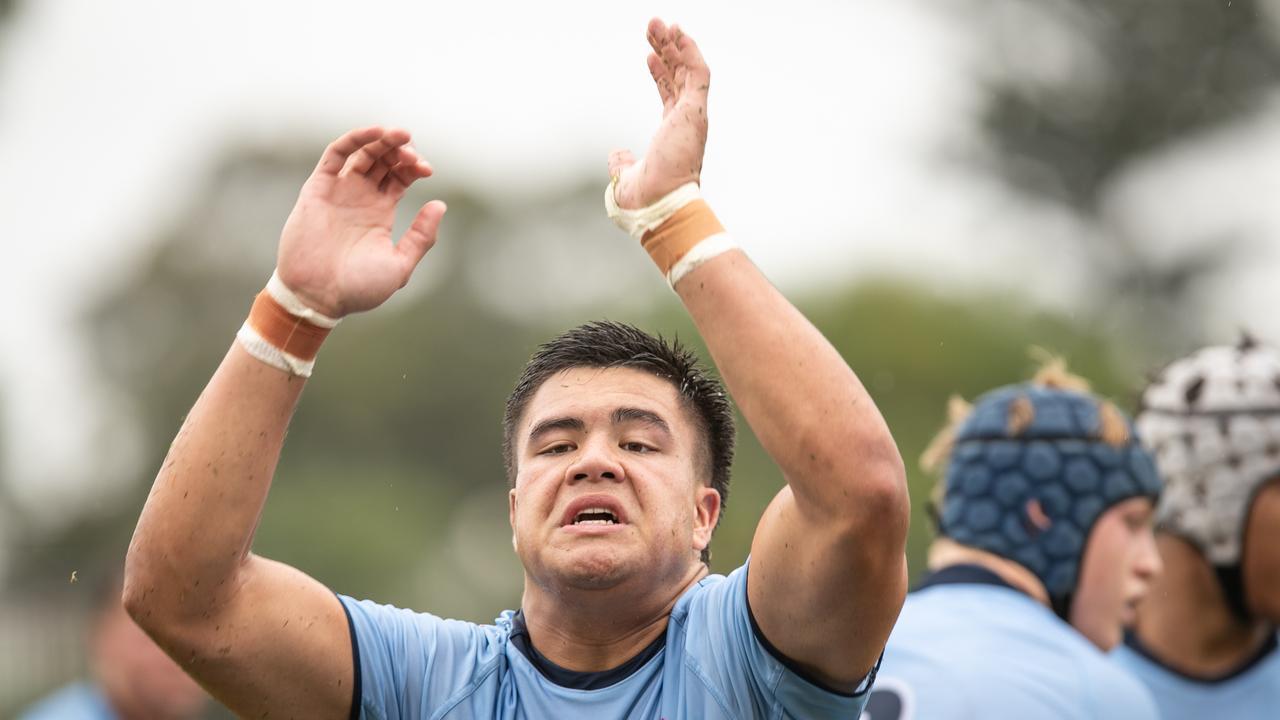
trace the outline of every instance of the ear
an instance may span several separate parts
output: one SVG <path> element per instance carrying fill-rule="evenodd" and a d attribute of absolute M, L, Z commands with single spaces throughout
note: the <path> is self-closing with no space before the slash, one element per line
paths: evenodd
<path fill-rule="evenodd" d="M 718 521 L 721 509 L 721 499 L 719 493 L 714 489 L 708 486 L 699 485 L 695 492 L 695 507 L 693 533 L 693 549 L 700 553 L 709 545 Z"/>
<path fill-rule="evenodd" d="M 517 498 L 515 489 L 511 488 L 508 493 L 509 501 L 509 522 L 512 532 L 512 542 L 513 548 L 518 554 L 518 543 L 516 533 L 516 528 Z"/>

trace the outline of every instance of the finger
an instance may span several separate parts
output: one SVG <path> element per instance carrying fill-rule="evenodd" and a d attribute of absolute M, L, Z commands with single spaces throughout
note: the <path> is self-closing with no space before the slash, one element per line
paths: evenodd
<path fill-rule="evenodd" d="M 317 172 L 334 175 L 341 171 L 349 156 L 365 145 L 381 137 L 385 130 L 379 126 L 370 126 L 349 131 L 327 146 L 316 167 Z"/>
<path fill-rule="evenodd" d="M 433 174 L 430 167 L 424 160 L 407 165 L 399 165 L 392 169 L 379 185 L 379 191 L 392 194 L 398 200 L 415 181 Z"/>
<path fill-rule="evenodd" d="M 395 161 L 395 152 L 394 150 L 378 158 L 364 175 L 372 182 L 376 184 L 381 184 L 391 170 L 392 165 Z"/>
<path fill-rule="evenodd" d="M 690 89 L 704 93 L 708 91 L 709 87 L 710 74 L 709 69 L 695 41 L 688 35 L 675 26 L 673 32 L 675 36 L 674 43 L 682 65 L 688 73 L 687 80 Z"/>
<path fill-rule="evenodd" d="M 381 137 L 363 146 L 350 155 L 339 174 L 366 174 L 372 169 L 379 158 L 394 149 L 408 142 L 410 138 L 409 133 L 402 129 L 389 129 Z"/>
<path fill-rule="evenodd" d="M 410 271 L 417 265 L 425 254 L 435 244 L 439 225 L 447 209 L 446 203 L 438 200 L 434 200 L 427 203 L 420 209 L 411 225 L 397 244 L 397 250 L 403 257 Z"/>
<path fill-rule="evenodd" d="M 674 79 L 675 75 L 682 66 L 682 60 L 677 46 L 670 36 L 664 39 L 660 47 L 656 51 L 660 59 Z"/>
<path fill-rule="evenodd" d="M 630 150 L 615 150 L 610 155 L 608 161 L 609 172 L 611 179 L 615 179 L 620 176 L 622 172 L 634 164 L 636 160 L 633 154 Z"/>
<path fill-rule="evenodd" d="M 415 150 L 408 144 L 394 149 L 382 156 L 366 175 L 371 181 L 378 183 L 380 189 L 385 189 L 386 181 L 393 176 L 397 176 L 406 187 L 418 176 L 409 176 L 405 170 L 416 166 L 422 161 Z"/>
<path fill-rule="evenodd" d="M 419 158 L 407 163 L 402 163 L 393 168 L 390 178 L 406 189 L 418 180 L 432 176 L 433 170 L 428 162 Z"/>
<path fill-rule="evenodd" d="M 669 107 L 675 99 L 674 93 L 669 72 L 656 54 L 650 53 L 647 59 L 647 63 L 651 74 L 654 80 L 664 107 Z"/>
<path fill-rule="evenodd" d="M 667 29 L 664 23 L 657 17 L 651 19 L 648 25 L 646 34 L 648 42 L 655 52 L 660 53 L 661 46 L 667 37 Z"/>
<path fill-rule="evenodd" d="M 397 199 L 417 180 L 433 175 L 433 169 L 427 161 L 419 156 L 415 150 L 407 146 L 399 149 L 396 164 L 390 167 L 388 174 L 380 183 L 379 191 L 392 193 Z"/>

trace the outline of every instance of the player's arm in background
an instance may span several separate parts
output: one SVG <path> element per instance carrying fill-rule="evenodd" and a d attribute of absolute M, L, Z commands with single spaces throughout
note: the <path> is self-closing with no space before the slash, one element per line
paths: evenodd
<path fill-rule="evenodd" d="M 776 649 L 825 685 L 850 692 L 876 663 L 900 610 L 907 584 L 905 553 L 909 506 L 904 465 L 882 416 L 853 371 L 820 332 L 776 290 L 740 250 L 730 250 L 712 257 L 675 282 L 674 288 L 691 315 L 733 397 L 757 437 L 784 474 L 787 484 L 764 513 L 754 538 L 748 578 L 748 603 L 762 633 Z M 709 71 L 691 37 L 654 19 L 649 26 L 650 67 L 664 106 L 663 121 L 645 156 L 639 163 L 628 152 L 615 153 L 610 162 L 616 203 L 624 209 L 648 206 L 685 183 L 699 179 L 706 137 Z"/>
<path fill-rule="evenodd" d="M 305 380 L 250 356 L 236 341 L 187 416 L 159 472 L 136 527 L 126 561 L 125 604 L 133 618 L 198 681 L 239 716 L 258 718 L 348 718 L 354 673 L 348 625 L 340 601 L 325 586 L 292 567 L 252 554 L 251 546 L 290 420 Z M 405 235 L 394 245 L 390 233 L 395 207 L 409 185 L 432 171 L 411 147 L 407 131 L 373 127 L 349 132 L 329 146 L 303 188 L 281 236 L 277 269 L 280 279 L 309 308 L 333 319 L 378 306 L 403 285 L 432 243 L 445 206 L 436 200 L 424 206 Z"/>

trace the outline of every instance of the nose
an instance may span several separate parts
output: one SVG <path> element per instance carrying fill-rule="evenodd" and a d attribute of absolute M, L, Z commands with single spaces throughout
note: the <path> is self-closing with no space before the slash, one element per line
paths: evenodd
<path fill-rule="evenodd" d="M 567 476 L 571 482 L 592 482 L 621 481 L 625 474 L 608 441 L 601 439 L 586 443 L 578 457 L 567 469 Z"/>
<path fill-rule="evenodd" d="M 1143 533 L 1141 549 L 1136 559 L 1134 569 L 1136 574 L 1144 580 L 1149 582 L 1159 575 L 1163 570 L 1163 564 L 1153 532 L 1149 529 Z"/>

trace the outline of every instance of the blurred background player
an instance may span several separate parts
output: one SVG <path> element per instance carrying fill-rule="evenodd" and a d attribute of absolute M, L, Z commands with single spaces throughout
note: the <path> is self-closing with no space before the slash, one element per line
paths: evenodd
<path fill-rule="evenodd" d="M 188 720 L 201 717 L 208 704 L 205 692 L 139 628 L 125 611 L 121 598 L 121 578 L 118 573 L 100 587 L 89 630 L 88 649 L 91 679 L 68 685 L 33 705 L 18 716 L 20 720 Z"/>
<path fill-rule="evenodd" d="M 1277 622 L 1280 618 L 1280 354 L 1245 337 L 1236 347 L 1208 347 L 1171 364 L 1144 392 L 1137 424 L 1143 442 L 1151 449 L 1166 485 L 1157 513 L 1157 541 L 1166 569 L 1140 606 L 1137 626 L 1113 656 L 1149 686 L 1163 718 L 1273 718 L 1280 714 L 1280 654 L 1277 650 Z"/>
<path fill-rule="evenodd" d="M 1155 707 L 1140 683 L 1108 662 L 1104 652 L 1117 645 L 1139 599 L 1161 568 L 1150 526 L 1160 485 L 1151 459 L 1134 437 L 1129 422 L 1113 404 L 1089 394 L 1087 382 L 1068 374 L 1061 362 L 1050 362 L 1028 383 L 1003 387 L 983 395 L 972 408 L 957 397 L 951 401 L 951 421 L 924 454 L 925 469 L 945 468 L 939 537 L 930 548 L 929 573 L 909 597 L 888 644 L 879 681 L 867 708 L 871 720 L 891 720 L 993 717 L 1154 719 Z"/>

